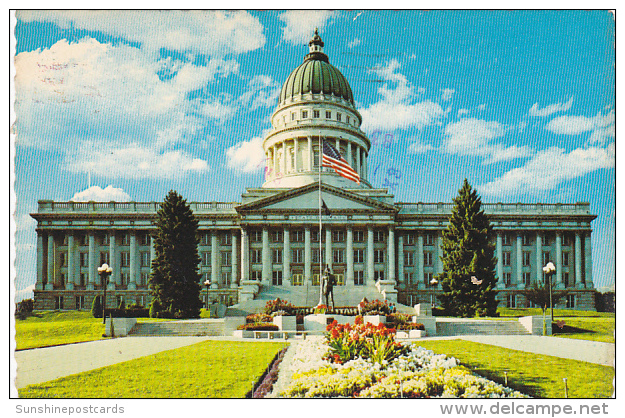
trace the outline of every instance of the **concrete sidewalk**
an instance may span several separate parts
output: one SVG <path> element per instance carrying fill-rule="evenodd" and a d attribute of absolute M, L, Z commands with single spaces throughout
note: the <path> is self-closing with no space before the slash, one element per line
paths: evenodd
<path fill-rule="evenodd" d="M 547 355 L 593 363 L 607 366 L 614 367 L 615 357 L 615 344 L 576 339 L 542 336 L 527 335 L 491 336 L 473 335 L 475 336 L 459 336 L 439 337 L 425 338 L 428 339 L 460 339 L 538 354 Z"/>
<path fill-rule="evenodd" d="M 18 389 L 31 384 L 44 382 L 65 376 L 95 369 L 168 350 L 190 345 L 207 340 L 210 337 L 128 337 L 43 348 L 24 350 L 15 352 L 15 357 L 17 364 L 17 376 L 15 384 Z"/>

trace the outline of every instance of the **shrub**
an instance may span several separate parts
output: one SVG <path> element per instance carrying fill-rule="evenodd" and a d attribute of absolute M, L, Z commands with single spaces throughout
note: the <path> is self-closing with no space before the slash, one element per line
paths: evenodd
<path fill-rule="evenodd" d="M 271 323 L 249 323 L 247 324 L 239 325 L 236 330 L 258 331 L 278 331 L 279 327 L 278 326 Z"/>
<path fill-rule="evenodd" d="M 140 318 L 149 317 L 149 310 L 146 308 L 108 308 L 104 311 L 107 317 L 111 316 L 117 318 Z"/>
<path fill-rule="evenodd" d="M 398 330 L 404 331 L 417 330 L 425 330 L 425 326 L 423 324 L 419 323 L 401 323 L 403 324 L 398 324 L 396 328 Z"/>
<path fill-rule="evenodd" d="M 91 311 L 94 318 L 102 318 L 102 308 L 101 301 L 99 296 L 95 296 L 92 303 Z"/>
<path fill-rule="evenodd" d="M 395 312 L 395 305 L 389 304 L 387 300 L 382 301 L 378 300 L 368 301 L 365 297 L 358 306 L 358 310 L 361 315 L 388 315 Z"/>
<path fill-rule="evenodd" d="M 412 315 L 403 313 L 393 313 L 386 316 L 387 322 L 387 324 L 391 323 L 392 324 L 398 325 L 403 324 L 407 324 L 412 322 Z"/>
<path fill-rule="evenodd" d="M 259 313 L 257 314 L 251 314 L 246 316 L 246 323 L 253 324 L 255 323 L 272 322 L 272 316 L 264 313 Z"/>
<path fill-rule="evenodd" d="M 292 304 L 279 298 L 267 302 L 264 309 L 264 313 L 270 315 L 275 312 L 279 311 L 283 311 L 290 315 L 294 307 Z"/>
<path fill-rule="evenodd" d="M 15 315 L 17 318 L 21 319 L 25 319 L 28 315 L 32 313 L 34 306 L 34 301 L 31 299 L 25 299 L 16 304 Z"/>

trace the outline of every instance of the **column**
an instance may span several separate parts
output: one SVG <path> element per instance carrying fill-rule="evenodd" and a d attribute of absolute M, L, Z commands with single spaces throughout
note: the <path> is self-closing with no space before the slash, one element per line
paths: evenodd
<path fill-rule="evenodd" d="M 117 251 L 116 236 L 115 231 L 111 231 L 110 235 L 109 246 L 109 264 L 112 270 L 110 281 L 112 283 L 115 285 L 121 285 L 121 277 L 118 259 L 117 256 Z"/>
<path fill-rule="evenodd" d="M 67 282 L 65 286 L 67 290 L 73 290 L 75 282 L 75 243 L 73 231 L 69 231 L 68 234 L 67 257 Z"/>
<path fill-rule="evenodd" d="M 298 138 L 294 138 L 294 172 L 298 172 L 299 160 L 299 140 Z"/>
<path fill-rule="evenodd" d="M 517 288 L 522 289 L 526 286 L 524 286 L 522 271 L 523 273 L 522 266 L 523 268 L 522 257 L 522 237 L 519 233 L 516 238 L 516 246 L 515 250 L 516 256 L 516 267 L 515 271 L 516 281 Z"/>
<path fill-rule="evenodd" d="M 542 268 L 544 267 L 542 264 L 542 236 L 540 232 L 536 232 L 536 279 L 539 283 L 543 281 L 543 273 Z"/>
<path fill-rule="evenodd" d="M 362 177 L 366 180 L 368 180 L 368 174 L 367 161 L 367 157 L 366 152 L 363 148 L 363 157 L 362 155 L 363 161 L 363 175 Z"/>
<path fill-rule="evenodd" d="M 271 257 L 269 245 L 269 233 L 268 229 L 265 225 L 262 230 L 262 282 L 266 284 L 271 283 Z"/>
<path fill-rule="evenodd" d="M 562 245 L 561 232 L 556 230 L 556 284 L 557 288 L 564 288 L 562 269 Z"/>
<path fill-rule="evenodd" d="M 250 279 L 250 267 L 249 260 L 250 262 L 249 253 L 249 236 L 245 227 L 241 227 L 241 280 L 246 281 Z"/>
<path fill-rule="evenodd" d="M 95 237 L 92 232 L 89 232 L 88 239 L 88 279 L 87 290 L 93 290 L 96 283 L 98 277 L 97 270 L 97 264 L 95 250 Z"/>
<path fill-rule="evenodd" d="M 54 236 L 52 233 L 48 233 L 47 240 L 47 279 L 45 289 L 48 290 L 53 290 L 55 280 L 54 267 Z"/>
<path fill-rule="evenodd" d="M 37 248 L 36 246 L 37 254 L 37 269 L 36 286 L 36 290 L 44 290 L 44 275 L 46 266 L 44 266 L 44 246 L 43 233 L 39 230 L 37 230 Z"/>
<path fill-rule="evenodd" d="M 422 289 L 426 287 L 424 280 L 424 253 L 423 236 L 420 232 L 417 238 L 417 250 L 415 255 L 417 266 L 417 276 L 416 278 L 418 289 Z"/>
<path fill-rule="evenodd" d="M 374 247 L 373 234 L 373 230 L 370 225 L 367 230 L 367 275 L 366 279 L 369 283 L 373 283 L 374 277 Z"/>
<path fill-rule="evenodd" d="M 363 175 L 361 167 L 361 150 L 359 146 L 356 146 L 356 159 L 357 157 L 356 163 L 357 167 L 356 170 L 361 178 L 363 178 Z"/>
<path fill-rule="evenodd" d="M 591 232 L 589 231 L 585 237 L 585 243 L 584 247 L 585 251 L 585 281 L 584 279 L 585 287 L 589 289 L 593 288 L 592 273 L 592 259 L 591 236 Z"/>
<path fill-rule="evenodd" d="M 129 253 L 130 259 L 130 269 L 129 282 L 127 288 L 129 290 L 135 290 L 136 288 L 137 272 L 138 274 L 137 263 L 137 242 L 136 231 L 131 231 L 130 236 L 130 255 Z"/>
<path fill-rule="evenodd" d="M 308 136 L 307 138 L 308 144 L 308 160 L 307 158 L 308 164 L 308 171 L 312 171 L 314 166 L 313 160 L 314 156 L 313 148 L 312 143 L 312 137 Z"/>
<path fill-rule="evenodd" d="M 347 140 L 347 160 L 349 165 L 352 166 L 353 166 L 352 152 L 352 145 L 351 141 Z M 355 167 L 353 168 L 357 170 L 357 168 Z"/>
<path fill-rule="evenodd" d="M 395 264 L 396 263 L 395 256 L 395 231 L 393 226 L 389 227 L 388 236 L 387 256 L 388 268 L 388 280 L 396 281 L 396 277 Z"/>
<path fill-rule="evenodd" d="M 281 171 L 283 174 L 284 176 L 287 172 L 287 153 L 286 140 L 282 142 L 282 164 Z"/>
<path fill-rule="evenodd" d="M 290 230 L 285 227 L 283 231 L 283 255 L 282 259 L 283 263 L 283 285 L 287 286 L 291 284 L 290 280 L 291 278 L 290 263 L 291 265 L 291 257 L 290 234 Z"/>
<path fill-rule="evenodd" d="M 328 226 L 325 231 L 325 262 L 326 266 L 330 266 L 331 269 L 332 267 L 332 263 L 333 259 L 332 255 L 332 239 L 331 230 Z"/>
<path fill-rule="evenodd" d="M 212 230 L 211 233 L 211 288 L 218 288 L 221 280 L 220 274 L 219 257 L 219 251 L 217 239 L 217 230 Z"/>
<path fill-rule="evenodd" d="M 496 287 L 500 289 L 505 288 L 505 284 L 503 280 L 503 257 L 502 238 L 501 233 L 502 232 L 498 231 L 496 237 L 496 253 L 497 259 L 496 272 L 498 281 Z"/>
<path fill-rule="evenodd" d="M 346 258 L 347 268 L 345 280 L 347 286 L 354 286 L 354 260 L 353 237 L 353 230 L 351 226 L 348 226 L 346 236 Z"/>
<path fill-rule="evenodd" d="M 307 283 L 311 283 L 312 279 L 312 262 L 311 239 L 311 226 L 306 226 L 304 232 L 304 239 L 305 237 L 304 246 L 305 244 L 304 251 L 304 277 Z"/>
<path fill-rule="evenodd" d="M 237 288 L 238 286 L 238 242 L 238 233 L 236 230 L 232 230 L 231 233 L 231 281 L 230 288 Z"/>
<path fill-rule="evenodd" d="M 398 237 L 398 254 L 397 258 L 398 270 L 396 274 L 397 276 L 397 282 L 405 284 L 404 282 L 405 278 L 404 271 L 404 234 L 399 232 Z"/>
<path fill-rule="evenodd" d="M 575 233 L 575 273 L 574 280 L 575 286 L 579 288 L 583 288 L 582 273 L 582 259 L 581 236 L 579 231 Z"/>

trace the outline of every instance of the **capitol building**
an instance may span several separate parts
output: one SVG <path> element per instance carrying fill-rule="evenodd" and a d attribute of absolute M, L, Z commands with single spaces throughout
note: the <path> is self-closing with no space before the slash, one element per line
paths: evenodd
<path fill-rule="evenodd" d="M 336 306 L 356 305 L 363 297 L 391 300 L 409 306 L 422 302 L 433 302 L 442 289 L 433 278 L 442 271 L 442 232 L 447 226 L 452 203 L 396 202 L 386 188 L 374 188 L 369 181 L 367 161 L 372 142 L 360 128 L 362 122 L 347 78 L 331 64 L 321 39 L 316 32 L 303 63 L 293 70 L 282 87 L 277 108 L 271 117 L 272 129 L 262 141 L 267 164 L 263 186 L 245 189 L 239 202 L 190 202 L 191 208 L 199 222 L 201 283 L 210 280 L 210 288 L 202 286 L 202 300 L 240 306 L 280 297 L 300 306 L 315 306 L 319 300 L 320 269 L 330 265 L 339 282 L 334 291 Z M 34 293 L 36 309 L 90 309 L 93 298 L 104 293 L 97 268 L 107 262 L 113 270 L 107 290 L 108 307 L 123 301 L 147 306 L 150 296 L 148 287 L 151 262 L 154 257 L 153 224 L 160 202 L 71 202 L 39 201 L 37 212 L 31 215 L 37 222 L 37 279 Z M 557 288 L 569 291 L 557 307 L 594 310 L 594 289 L 592 274 L 591 223 L 595 218 L 588 203 L 560 204 L 526 203 L 483 203 L 493 227 L 497 261 L 496 271 L 499 306 L 516 307 L 529 306 L 521 291 L 543 277 L 542 267 L 551 260 L 558 270 L 553 278 Z M 349 180 L 328 167 L 319 167 L 322 141 L 331 144 L 358 174 L 360 182 Z M 322 230 L 319 226 L 321 200 L 330 211 L 321 213 Z"/>

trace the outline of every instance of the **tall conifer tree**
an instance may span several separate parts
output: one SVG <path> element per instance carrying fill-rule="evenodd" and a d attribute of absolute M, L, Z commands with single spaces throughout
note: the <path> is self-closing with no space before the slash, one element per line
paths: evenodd
<path fill-rule="evenodd" d="M 489 239 L 492 234 L 492 229 L 489 219 L 481 208 L 481 199 L 465 178 L 463 186 L 454 200 L 454 205 L 447 229 L 443 231 L 442 251 L 443 273 L 439 274 L 437 278 L 441 282 L 443 293 L 439 298 L 446 313 L 453 316 L 472 317 L 476 315 L 483 316 L 492 316 L 496 315 L 497 304 L 495 286 L 496 280 L 495 275 L 496 259 L 494 255 L 494 246 Z"/>
<path fill-rule="evenodd" d="M 186 200 L 173 190 L 168 194 L 157 213 L 155 243 L 155 258 L 152 263 L 152 271 L 150 277 L 150 290 L 153 297 L 150 303 L 150 316 L 155 317 L 184 318 L 195 318 L 199 317 L 201 307 L 200 292 L 201 288 L 198 267 L 200 260 L 198 253 L 198 222 Z"/>

